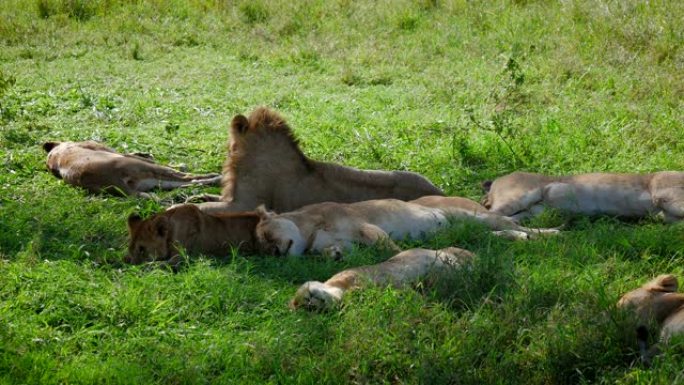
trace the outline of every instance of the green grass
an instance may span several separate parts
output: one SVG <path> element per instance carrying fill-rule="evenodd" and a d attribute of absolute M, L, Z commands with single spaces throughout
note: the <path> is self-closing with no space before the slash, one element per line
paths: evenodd
<path fill-rule="evenodd" d="M 522 244 L 493 238 L 481 227 L 459 223 L 424 244 L 430 247 L 462 246 L 480 255 L 473 269 L 413 290 L 371 289 L 350 294 L 339 311 L 317 314 L 288 311 L 286 304 L 298 285 L 309 279 L 323 280 L 343 268 L 382 260 L 390 256 L 376 249 L 360 249 L 344 262 L 235 256 L 220 260 L 191 259 L 180 273 L 120 264 L 127 243 L 125 219 L 131 211 L 151 213 L 191 192 L 218 192 L 211 189 L 159 193 L 160 202 L 91 195 L 65 185 L 46 172 L 42 141 L 99 139 L 121 151 L 148 151 L 163 163 L 186 163 L 191 171 L 208 172 L 221 169 L 230 118 L 264 104 L 281 112 L 289 121 L 310 157 L 366 168 L 411 170 L 424 174 L 450 194 L 480 199 L 479 182 L 516 170 L 552 173 L 684 170 L 684 3 L 676 1 L 367 1 L 236 1 L 4 0 L 0 14 L 0 383 L 426 383 L 491 384 L 611 383 L 642 384 L 682 382 L 682 344 L 675 344 L 649 369 L 638 364 L 634 332 L 629 319 L 613 308 L 619 294 L 662 272 L 684 276 L 682 226 L 649 221 L 625 223 L 609 219 L 573 219 L 562 237 Z M 555 225 L 559 219 L 551 216 L 535 224 Z"/>

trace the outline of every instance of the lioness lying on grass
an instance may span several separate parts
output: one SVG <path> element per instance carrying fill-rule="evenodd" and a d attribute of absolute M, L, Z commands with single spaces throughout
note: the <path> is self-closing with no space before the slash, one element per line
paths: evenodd
<path fill-rule="evenodd" d="M 145 195 L 144 192 L 157 188 L 165 190 L 195 185 L 216 185 L 220 183 L 220 174 L 194 175 L 184 173 L 165 166 L 158 165 L 151 160 L 141 156 L 130 154 L 121 154 L 99 143 L 91 141 L 84 142 L 47 142 L 43 144 L 43 149 L 48 152 L 47 165 L 50 171 L 57 177 L 72 185 L 82 187 L 93 193 L 105 192 L 128 195 Z"/>
<path fill-rule="evenodd" d="M 400 250 L 392 241 L 408 238 L 419 239 L 448 224 L 449 219 L 463 219 L 474 220 L 484 224 L 493 230 L 501 231 L 500 235 L 520 234 L 525 238 L 543 234 L 558 233 L 556 229 L 531 229 L 520 226 L 509 218 L 496 214 L 490 213 L 482 206 L 465 198 L 435 197 L 424 197 L 417 201 L 407 202 L 394 199 L 372 200 L 353 203 L 340 203 L 328 202 L 310 205 L 296 211 L 280 214 L 268 212 L 262 205 L 256 210 L 261 219 L 256 229 L 256 237 L 263 252 L 278 255 L 301 255 L 308 252 L 313 253 L 319 252 L 340 258 L 343 251 L 350 248 L 356 243 L 368 245 L 379 243 L 383 244 L 394 250 Z"/>
<path fill-rule="evenodd" d="M 575 213 L 591 215 L 601 214 L 637 218 L 644 217 L 662 212 L 666 221 L 671 222 L 684 219 L 684 172 L 665 171 L 648 174 L 628 174 L 596 173 L 567 176 L 550 176 L 521 172 L 517 172 L 498 178 L 490 183 L 486 181 L 483 185 L 488 192 L 484 200 L 484 205 L 493 212 L 508 216 L 518 220 L 537 215 L 547 206 Z"/>
<path fill-rule="evenodd" d="M 449 247 L 441 250 L 415 249 L 406 250 L 381 263 L 353 268 L 337 273 L 325 282 L 311 281 L 304 283 L 297 291 L 290 303 L 292 310 L 302 307 L 311 310 L 323 310 L 331 307 L 340 302 L 345 292 L 360 287 L 365 284 L 388 285 L 399 287 L 413 283 L 433 272 L 439 272 L 447 269 L 458 268 L 467 263 L 473 258 L 474 254 L 466 250 L 453 247 Z"/>
<path fill-rule="evenodd" d="M 656 322 L 660 329 L 660 341 L 666 344 L 672 336 L 684 334 L 684 294 L 678 292 L 678 282 L 676 277 L 672 275 L 660 275 L 637 289 L 624 294 L 618 302 L 618 307 L 631 310 L 636 314 L 639 324 L 638 335 L 642 361 L 649 363 L 652 357 L 658 354 L 659 350 L 657 345 L 648 350 L 647 341 L 648 333 L 646 328 Z"/>
<path fill-rule="evenodd" d="M 179 254 L 180 248 L 184 249 L 189 253 L 200 253 L 219 256 L 224 256 L 230 253 L 232 248 L 237 248 L 241 251 L 249 253 L 256 250 L 256 242 L 254 236 L 254 229 L 261 218 L 252 212 L 217 214 L 213 215 L 202 212 L 194 205 L 179 205 L 144 220 L 135 213 L 128 218 L 129 242 L 129 248 L 128 255 L 124 258 L 125 262 L 136 264 L 153 261 L 163 261 L 175 267 L 181 260 Z"/>
<path fill-rule="evenodd" d="M 302 152 L 292 131 L 283 118 L 275 112 L 263 107 L 252 112 L 248 118 L 239 114 L 232 119 L 230 131 L 229 150 L 223 170 L 222 192 L 221 197 L 206 195 L 201 198 L 214 201 L 201 204 L 201 210 L 208 212 L 252 210 L 263 203 L 268 209 L 283 212 L 294 210 L 309 204 L 329 201 L 336 202 L 354 202 L 374 199 L 391 198 L 409 200 L 428 195 L 445 195 L 424 177 L 412 172 L 363 170 L 310 159 Z"/>

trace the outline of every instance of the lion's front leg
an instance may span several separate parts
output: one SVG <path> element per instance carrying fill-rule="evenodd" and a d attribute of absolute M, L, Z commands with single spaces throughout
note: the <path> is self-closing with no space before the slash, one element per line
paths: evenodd
<path fill-rule="evenodd" d="M 476 220 L 486 225 L 493 231 L 495 235 L 504 237 L 509 239 L 520 240 L 525 240 L 537 238 L 541 235 L 554 235 L 560 233 L 560 229 L 545 229 L 529 228 L 518 225 L 515 221 L 508 217 L 498 215 L 489 213 L 480 213 L 473 216 Z"/>
<path fill-rule="evenodd" d="M 394 243 L 389 234 L 379 227 L 371 224 L 363 224 L 359 232 L 360 237 L 359 242 L 365 245 L 379 245 L 384 248 L 397 252 L 403 251 Z"/>
<path fill-rule="evenodd" d="M 327 247 L 322 250 L 322 255 L 327 258 L 337 261 L 339 261 L 343 259 L 344 255 L 344 249 L 339 245 L 333 245 L 328 247 Z"/>
<path fill-rule="evenodd" d="M 324 230 L 318 230 L 315 234 L 309 251 L 319 252 L 326 257 L 336 260 L 341 260 L 344 256 L 344 252 L 352 248 L 353 244 L 350 239 L 342 234 L 337 233 L 337 234 Z"/>

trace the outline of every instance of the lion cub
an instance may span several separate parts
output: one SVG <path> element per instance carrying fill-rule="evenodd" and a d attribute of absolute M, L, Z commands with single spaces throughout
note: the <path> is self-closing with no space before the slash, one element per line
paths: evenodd
<path fill-rule="evenodd" d="M 173 266 L 177 265 L 181 261 L 179 255 L 179 246 L 191 253 L 200 253 L 221 256 L 229 254 L 232 248 L 238 248 L 242 251 L 249 253 L 256 250 L 254 231 L 260 219 L 254 212 L 220 214 L 214 215 L 204 213 L 194 205 L 187 204 L 176 206 L 144 220 L 136 214 L 132 214 L 128 219 L 128 227 L 130 238 L 128 254 L 124 259 L 125 262 L 136 264 L 152 261 L 163 261 Z"/>
<path fill-rule="evenodd" d="M 526 238 L 541 234 L 558 233 L 556 229 L 530 229 L 518 225 L 509 218 L 488 212 L 485 208 L 474 202 L 464 198 L 452 197 L 425 197 L 409 202 L 393 199 L 371 200 L 353 203 L 341 203 L 327 202 L 306 206 L 296 211 L 280 214 L 266 211 L 262 205 L 256 210 L 261 219 L 256 229 L 256 237 L 263 252 L 279 255 L 301 255 L 307 252 L 317 252 L 340 257 L 343 250 L 349 249 L 356 243 L 370 245 L 382 242 L 397 251 L 401 250 L 391 241 L 408 238 L 419 239 L 447 225 L 450 219 L 460 218 L 474 220 L 484 224 L 493 230 L 501 230 L 505 236 L 517 235 Z"/>
<path fill-rule="evenodd" d="M 193 175 L 184 173 L 165 166 L 158 165 L 151 160 L 143 157 L 131 154 L 121 154 L 99 143 L 91 141 L 84 142 L 48 142 L 43 144 L 43 149 L 48 152 L 47 167 L 57 178 L 63 179 L 66 183 L 84 188 L 93 193 L 104 192 L 117 193 L 127 195 L 145 195 L 143 192 L 158 188 L 167 190 L 195 185 L 219 185 L 221 178 L 220 174 Z"/>
<path fill-rule="evenodd" d="M 640 287 L 623 295 L 618 303 L 618 307 L 631 310 L 636 314 L 640 329 L 644 329 L 654 321 L 660 326 L 660 340 L 665 344 L 672 336 L 684 334 L 684 294 L 678 292 L 678 282 L 676 277 L 668 274 L 659 276 Z M 639 343 L 643 362 L 648 363 L 652 357 L 658 353 L 657 348 L 648 350 L 646 343 L 647 332 L 641 332 L 639 336 Z"/>
<path fill-rule="evenodd" d="M 666 221 L 671 222 L 684 219 L 684 172 L 664 171 L 647 174 L 592 173 L 567 176 L 550 176 L 521 172 L 515 172 L 490 182 L 483 183 L 483 187 L 488 191 L 483 201 L 485 206 L 493 212 L 509 216 L 517 220 L 538 215 L 547 206 L 579 214 L 596 215 L 602 214 L 623 217 L 641 218 L 662 212 Z"/>
<path fill-rule="evenodd" d="M 291 309 L 303 308 L 311 310 L 324 310 L 332 307 L 340 302 L 345 292 L 359 287 L 367 283 L 378 285 L 391 285 L 395 287 L 400 287 L 417 281 L 430 273 L 447 269 L 460 267 L 474 258 L 474 254 L 466 250 L 452 247 L 439 250 L 433 250 L 416 248 L 404 251 L 381 263 L 353 268 L 337 273 L 325 282 L 311 281 L 304 283 L 297 291 L 290 303 Z"/>

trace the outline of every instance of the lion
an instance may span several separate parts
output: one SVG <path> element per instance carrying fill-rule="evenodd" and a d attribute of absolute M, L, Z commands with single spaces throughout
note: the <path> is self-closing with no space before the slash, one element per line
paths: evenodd
<path fill-rule="evenodd" d="M 483 205 L 493 212 L 512 217 L 517 221 L 539 215 L 546 206 L 578 214 L 595 215 L 601 214 L 627 218 L 642 218 L 661 213 L 667 222 L 680 221 L 684 216 L 684 172 L 663 171 L 647 174 L 592 173 L 567 176 L 551 176 L 522 172 L 515 172 L 490 182 L 483 183 L 483 187 L 488 191 Z"/>
<path fill-rule="evenodd" d="M 366 284 L 371 284 L 379 286 L 390 285 L 398 288 L 415 282 L 425 277 L 430 273 L 463 266 L 474 258 L 474 254 L 464 249 L 450 247 L 439 250 L 433 250 L 417 248 L 401 252 L 386 261 L 373 265 L 357 267 L 345 270 L 336 274 L 325 282 L 311 281 L 304 283 L 297 291 L 290 303 L 290 309 L 304 308 L 308 310 L 326 310 L 338 304 L 346 291 L 358 288 Z"/>
<path fill-rule="evenodd" d="M 633 311 L 639 323 L 637 333 L 641 357 L 644 363 L 649 364 L 651 359 L 660 352 L 656 345 L 649 350 L 647 344 L 648 328 L 654 322 L 660 327 L 660 342 L 667 343 L 673 336 L 684 334 L 684 294 L 678 292 L 678 280 L 674 275 L 668 274 L 659 276 L 640 287 L 623 295 L 618 302 L 618 307 Z"/>
<path fill-rule="evenodd" d="M 184 173 L 165 166 L 158 165 L 150 159 L 134 154 L 121 154 L 102 144 L 92 141 L 83 142 L 47 142 L 43 144 L 43 149 L 48 153 L 47 164 L 48 169 L 58 178 L 63 179 L 66 183 L 84 188 L 92 193 L 108 192 L 116 194 L 146 196 L 145 192 L 157 188 L 165 190 L 196 185 L 219 185 L 221 177 L 219 174 L 193 175 Z"/>
<path fill-rule="evenodd" d="M 208 212 L 254 210 L 260 203 L 277 212 L 288 212 L 310 204 L 328 201 L 347 203 L 376 199 L 390 198 L 409 200 L 428 195 L 445 195 L 442 191 L 422 176 L 413 172 L 364 170 L 310 159 L 302 152 L 292 131 L 284 119 L 274 111 L 261 107 L 253 111 L 248 118 L 242 115 L 235 116 L 232 120 L 230 129 L 229 154 L 224 164 L 221 197 L 204 195 L 205 200 L 215 201 L 200 204 L 201 209 Z"/>
<path fill-rule="evenodd" d="M 558 229 L 532 229 L 520 226 L 509 218 L 488 212 L 485 208 L 475 202 L 463 198 L 453 197 L 423 197 L 416 201 L 405 202 L 397 199 L 385 199 L 348 203 L 327 202 L 305 206 L 299 210 L 281 214 L 276 214 L 266 210 L 263 205 L 258 207 L 256 211 L 261 219 L 256 229 L 256 236 L 262 252 L 277 255 L 301 255 L 307 253 L 321 253 L 341 259 L 344 250 L 348 250 L 355 244 L 371 245 L 379 243 L 393 250 L 401 251 L 393 241 L 407 238 L 420 239 L 447 225 L 450 219 L 467 219 L 482 223 L 501 235 L 526 239 L 541 234 L 558 234 Z"/>
<path fill-rule="evenodd" d="M 250 253 L 257 251 L 255 235 L 255 230 L 260 218 L 255 212 L 212 214 L 203 213 L 196 205 L 186 204 L 169 209 L 144 220 L 137 214 L 130 215 L 128 219 L 129 241 L 128 255 L 124 259 L 125 263 L 140 264 L 145 262 L 160 261 L 176 267 L 181 260 L 179 251 L 183 249 L 190 254 L 198 253 L 217 256 L 224 256 L 230 253 L 232 249 L 237 249 L 241 252 Z"/>

